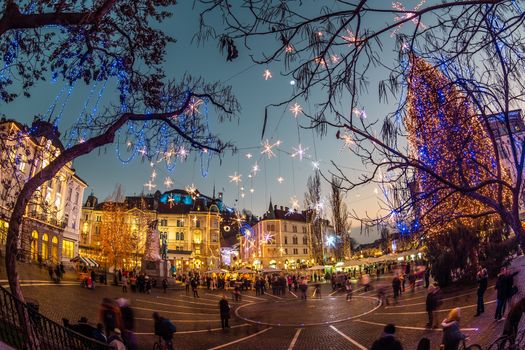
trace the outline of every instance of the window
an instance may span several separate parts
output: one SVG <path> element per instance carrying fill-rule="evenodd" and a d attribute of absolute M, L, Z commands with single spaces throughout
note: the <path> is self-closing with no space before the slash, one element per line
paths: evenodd
<path fill-rule="evenodd" d="M 284 223 L 284 229 L 282 230 L 287 231 L 287 225 L 288 224 Z"/>
<path fill-rule="evenodd" d="M 195 253 L 196 255 L 200 255 L 200 247 L 196 247 L 195 249 Z"/>
<path fill-rule="evenodd" d="M 212 233 L 211 236 L 211 241 L 213 242 L 217 242 L 218 240 L 218 235 L 216 233 Z"/>
<path fill-rule="evenodd" d="M 284 244 L 288 244 L 288 239 L 286 235 L 284 238 Z"/>
<path fill-rule="evenodd" d="M 174 239 L 179 240 L 180 240 L 180 233 L 178 232 L 176 232 L 176 238 Z"/>
<path fill-rule="evenodd" d="M 80 195 L 78 191 L 76 191 L 75 196 L 75 202 L 78 206 L 80 203 L 79 204 Z"/>
<path fill-rule="evenodd" d="M 216 228 L 220 227 L 218 225 L 218 220 L 214 219 L 212 221 L 212 228 Z"/>
<path fill-rule="evenodd" d="M 101 215 L 97 215 L 96 217 L 96 221 L 99 222 L 103 221 L 102 220 L 102 219 Z"/>
<path fill-rule="evenodd" d="M 178 219 L 176 222 L 176 227 L 184 227 L 184 220 L 182 219 Z"/>
<path fill-rule="evenodd" d="M 72 188 L 69 188 L 68 191 L 67 200 L 68 202 L 71 201 L 72 193 Z"/>
<path fill-rule="evenodd" d="M 85 216 L 85 221 L 88 221 L 89 217 L 87 213 Z"/>
<path fill-rule="evenodd" d="M 298 240 L 297 236 L 294 236 L 293 239 L 293 243 L 294 245 L 298 244 Z"/>
<path fill-rule="evenodd" d="M 303 244 L 306 245 L 308 244 L 308 240 L 307 237 L 303 237 Z"/>
<path fill-rule="evenodd" d="M 292 231 L 293 233 L 297 233 L 297 226 L 295 225 L 292 226 Z"/>
<path fill-rule="evenodd" d="M 303 248 L 303 254 L 307 255 L 308 253 L 308 249 L 307 248 Z"/>
<path fill-rule="evenodd" d="M 267 224 L 267 230 L 270 231 L 275 231 L 275 224 Z"/>
<path fill-rule="evenodd" d="M 196 219 L 195 222 L 195 226 L 196 228 L 200 228 L 201 226 L 201 224 L 200 219 Z"/>
<path fill-rule="evenodd" d="M 306 226 L 305 228 L 303 225 L 302 230 L 302 232 L 306 234 L 307 232 Z"/>
<path fill-rule="evenodd" d="M 297 248 L 293 248 L 293 254 L 296 255 L 298 254 L 298 249 Z"/>
<path fill-rule="evenodd" d="M 99 235 L 100 233 L 100 227 L 99 226 L 95 226 L 95 235 Z"/>
<path fill-rule="evenodd" d="M 288 252 L 288 249 L 286 247 L 285 249 L 285 253 L 287 256 Z"/>
<path fill-rule="evenodd" d="M 160 222 L 160 226 L 168 226 L 168 222 L 167 219 L 161 219 Z"/>
<path fill-rule="evenodd" d="M 73 258 L 74 256 L 74 249 L 75 245 L 73 241 L 67 240 L 63 240 L 62 245 L 62 257 L 67 258 Z"/>

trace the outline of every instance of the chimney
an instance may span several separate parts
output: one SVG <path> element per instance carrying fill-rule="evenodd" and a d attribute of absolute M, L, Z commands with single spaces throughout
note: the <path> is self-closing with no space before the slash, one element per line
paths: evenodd
<path fill-rule="evenodd" d="M 285 207 L 285 211 L 289 212 L 287 211 L 289 211 L 289 207 Z"/>
<path fill-rule="evenodd" d="M 283 206 L 280 206 L 280 210 L 283 211 Z"/>
<path fill-rule="evenodd" d="M 274 210 L 277 210 L 277 207 L 279 206 L 275 205 L 274 206 Z"/>

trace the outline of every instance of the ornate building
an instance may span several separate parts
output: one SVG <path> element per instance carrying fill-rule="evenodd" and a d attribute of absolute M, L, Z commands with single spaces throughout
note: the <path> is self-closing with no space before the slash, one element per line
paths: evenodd
<path fill-rule="evenodd" d="M 202 270 L 221 266 L 221 213 L 223 209 L 222 199 L 218 198 L 211 198 L 195 192 L 190 193 L 184 190 L 172 190 L 164 193 L 157 191 L 154 195 L 138 196 L 127 196 L 122 204 L 127 216 L 126 222 L 130 225 L 131 231 L 135 232 L 135 248 L 129 259 L 128 268 L 139 267 L 145 246 L 144 242 L 148 223 L 153 220 L 157 220 L 157 228 L 160 234 L 161 255 L 168 259 L 175 271 Z M 99 239 L 104 220 L 104 216 L 109 214 L 104 209 L 104 203 L 99 203 L 94 196 L 89 196 L 82 211 L 81 254 L 96 259 L 100 248 Z"/>
<path fill-rule="evenodd" d="M 43 184 L 34 195 L 26 210 L 23 220 L 19 244 L 20 256 L 24 261 L 37 261 L 55 263 L 62 262 L 66 263 L 78 254 L 78 249 L 80 214 L 84 190 L 88 185 L 76 175 L 71 162 L 58 171 L 54 179 Z M 36 119 L 30 128 L 15 121 L 2 119 L 0 123 L 0 151 L 1 157 L 0 170 L 0 241 L 2 249 L 4 248 L 9 219 L 18 194 L 26 181 L 47 165 L 65 149 L 59 138 L 60 134 L 52 124 Z"/>
<path fill-rule="evenodd" d="M 311 226 L 307 221 L 305 213 L 296 211 L 290 211 L 289 208 L 278 207 L 270 202 L 269 210 L 264 214 L 263 218 L 249 229 L 247 227 L 241 234 L 240 251 L 242 262 L 251 265 L 257 269 L 271 267 L 283 269 L 296 269 L 302 266 L 311 265 Z"/>

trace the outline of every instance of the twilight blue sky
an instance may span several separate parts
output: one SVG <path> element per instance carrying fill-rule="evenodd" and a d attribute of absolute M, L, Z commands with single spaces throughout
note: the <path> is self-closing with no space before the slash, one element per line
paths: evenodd
<path fill-rule="evenodd" d="M 157 167 L 156 189 L 167 190 L 163 183 L 165 177 L 169 175 L 174 182 L 172 187 L 183 188 L 193 182 L 202 193 L 211 195 L 213 186 L 224 193 L 224 199 L 228 205 L 252 210 L 256 215 L 260 215 L 267 209 L 270 196 L 276 205 L 290 206 L 290 197 L 296 196 L 302 204 L 308 176 L 313 173 L 312 160 L 319 160 L 321 170 L 327 173 L 332 159 L 346 171 L 347 176 L 354 178 L 367 169 L 359 159 L 353 158 L 348 150 L 341 150 L 342 142 L 335 138 L 336 130 L 329 130 L 327 136 L 321 139 L 309 130 L 299 130 L 289 106 L 271 110 L 265 138 L 282 141 L 276 158 L 268 159 L 261 155 L 261 134 L 265 105 L 278 102 L 292 95 L 294 86 L 290 84 L 290 78 L 280 75 L 283 67 L 277 64 L 269 67 L 254 65 L 248 55 L 261 52 L 265 47 L 253 47 L 251 52 L 239 44 L 239 59 L 228 63 L 219 51 L 215 40 L 199 47 L 191 40 L 198 27 L 198 12 L 192 9 L 192 1 L 181 1 L 175 8 L 173 17 L 164 24 L 165 30 L 176 37 L 177 42 L 169 46 L 165 65 L 166 75 L 170 78 L 182 77 L 186 73 L 203 77 L 208 81 L 220 81 L 226 84 L 231 84 L 242 108 L 238 121 L 216 124 L 212 108 L 209 113 L 211 128 L 224 139 L 233 141 L 240 150 L 237 154 L 226 153 L 220 165 L 218 158 L 212 159 L 207 177 L 201 176 L 200 161 L 194 161 L 195 155 L 190 156 L 185 163 L 179 163 L 174 171 L 170 173 L 162 165 Z M 147 163 L 136 159 L 124 165 L 116 156 L 115 146 L 110 146 L 76 160 L 74 165 L 79 176 L 89 184 L 85 197 L 92 191 L 102 199 L 112 193 L 117 183 L 122 184 L 126 194 L 150 193 L 143 185 L 147 182 L 153 169 Z M 36 114 L 45 114 L 61 90 L 68 91 L 69 87 L 59 81 L 55 83 L 45 82 L 37 85 L 30 100 L 20 97 L 15 102 L 2 106 L 0 112 L 16 120 L 29 123 Z M 63 103 L 64 97 L 56 103 L 55 116 L 63 108 L 60 129 L 65 131 L 77 119 L 91 88 L 78 81 L 67 103 Z M 347 205 L 361 215 L 368 214 L 375 217 L 379 207 L 378 197 L 373 186 L 366 186 L 347 194 Z M 392 105 L 378 103 L 376 82 L 384 72 L 372 72 L 369 94 L 364 101 L 368 117 L 371 121 L 381 118 L 393 109 Z M 110 82 L 104 92 L 100 102 L 100 108 L 118 99 L 118 95 Z M 308 148 L 309 159 L 301 161 L 289 155 L 299 143 Z M 387 63 L 394 62 L 393 40 L 386 40 L 384 50 L 384 56 Z M 228 176 L 236 172 L 242 174 L 242 183 L 238 186 L 230 181 Z M 248 175 L 256 160 L 261 168 L 258 174 L 250 179 Z M 374 237 L 361 237 L 356 229 L 354 236 L 358 241 L 368 241 Z M 315 105 L 297 101 L 307 111 L 312 111 Z M 264 81 L 263 73 L 268 68 L 274 77 Z M 329 195 L 327 183 L 323 183 L 323 197 Z M 378 17 L 378 22 L 392 21 L 390 17 Z M 240 197 L 240 186 L 244 187 L 245 198 Z M 280 185 L 276 179 L 281 176 L 285 181 Z M 247 153 L 254 155 L 250 160 L 245 157 Z M 406 1 L 409 8 L 412 1 Z"/>

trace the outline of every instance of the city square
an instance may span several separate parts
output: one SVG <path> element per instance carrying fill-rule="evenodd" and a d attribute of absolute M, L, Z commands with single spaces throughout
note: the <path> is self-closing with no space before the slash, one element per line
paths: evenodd
<path fill-rule="evenodd" d="M 0 349 L 136 350 L 193 349 L 525 350 L 525 109 L 523 96 L 525 68 L 525 0 L 407 0 L 391 2 L 363 0 L 238 0 L 133 0 L 4 0 L 0 8 Z"/>

